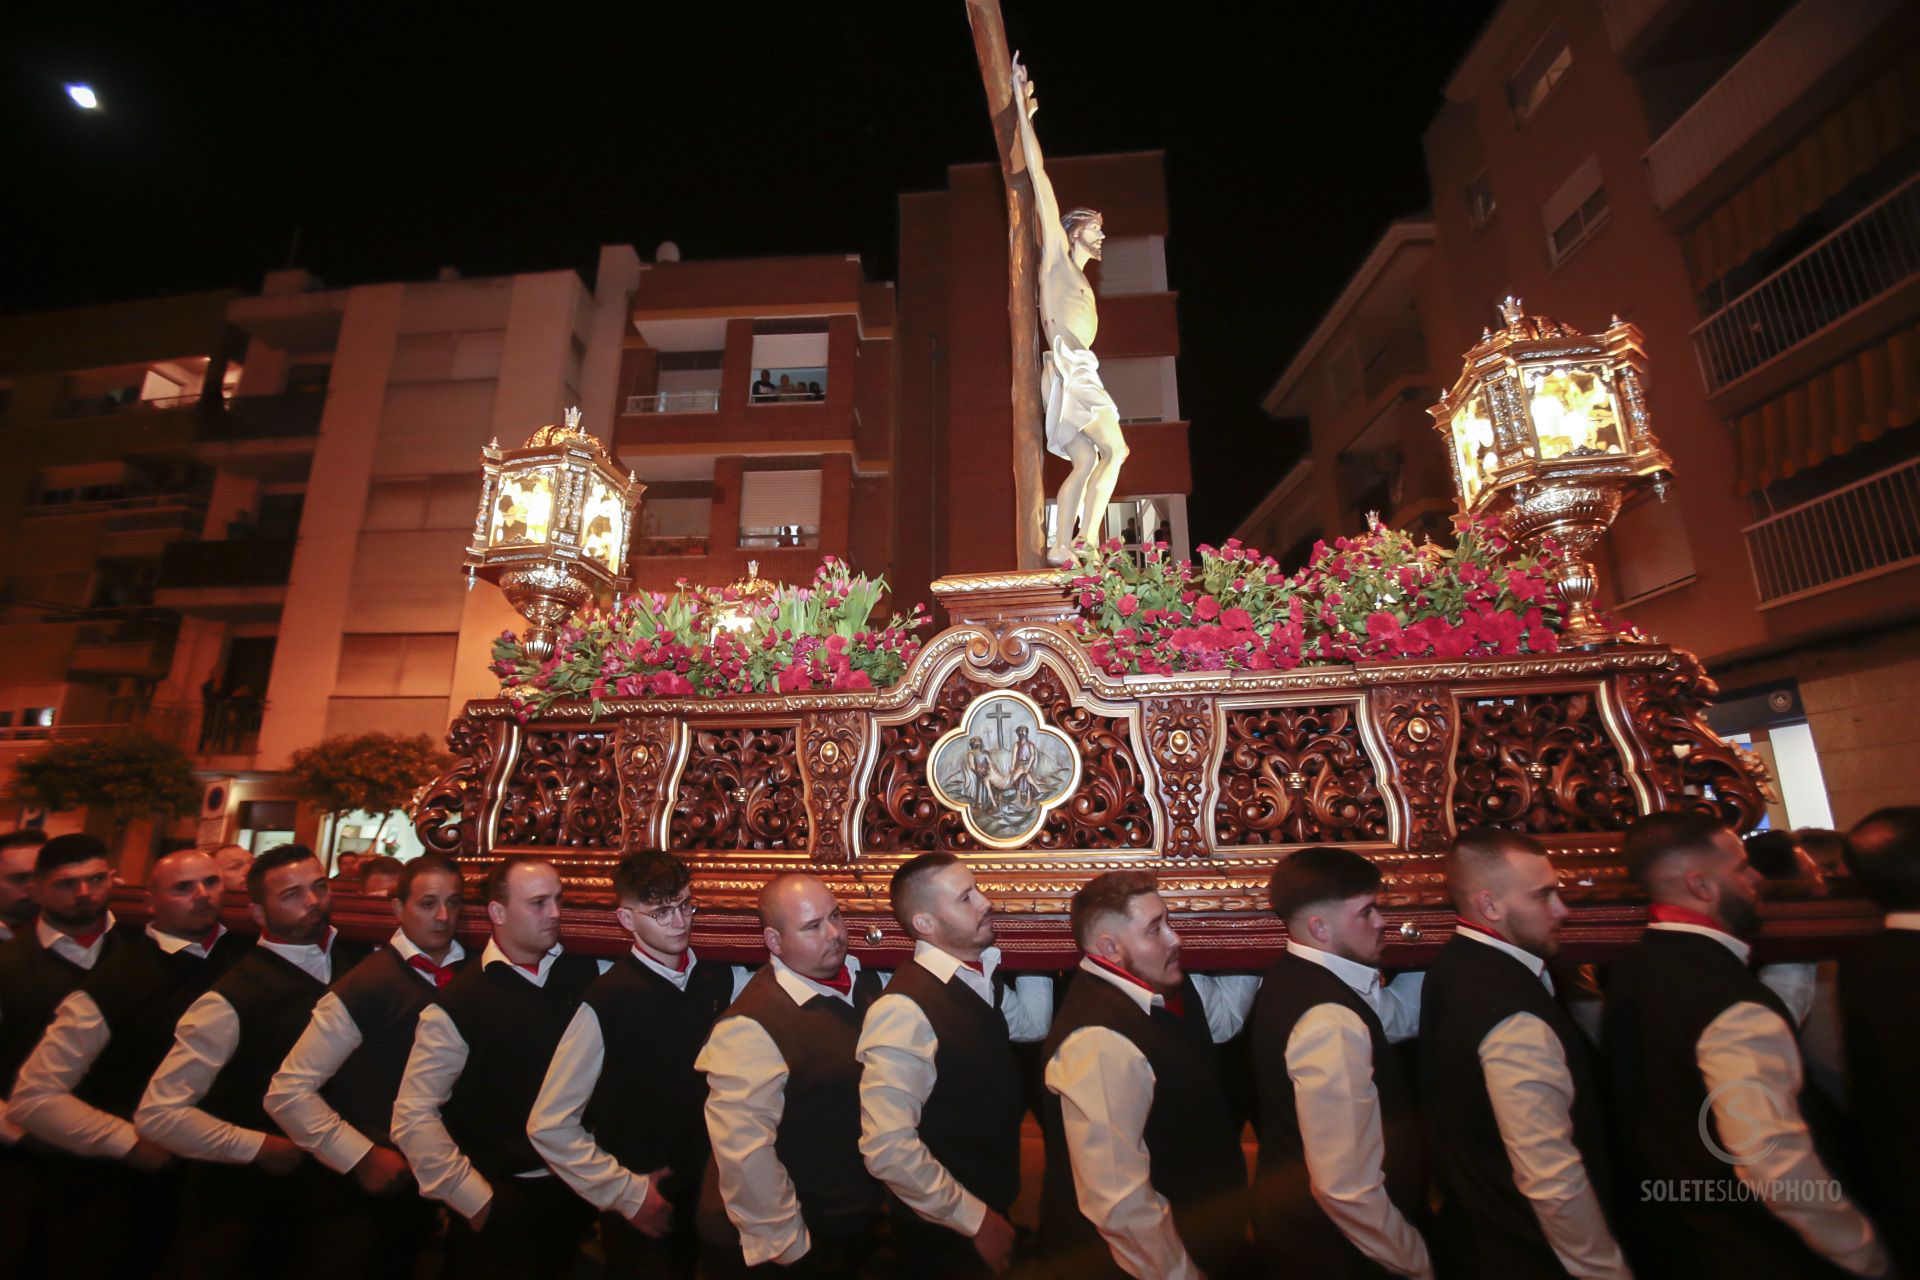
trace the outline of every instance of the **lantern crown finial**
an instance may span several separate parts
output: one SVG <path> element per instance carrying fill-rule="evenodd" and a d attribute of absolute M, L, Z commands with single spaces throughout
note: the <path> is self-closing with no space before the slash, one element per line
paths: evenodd
<path fill-rule="evenodd" d="M 568 431 L 573 432 L 579 432 L 580 428 L 581 412 L 577 405 L 566 408 L 564 416 L 565 424 Z"/>
<path fill-rule="evenodd" d="M 1498 305 L 1498 310 L 1504 321 L 1509 326 L 1517 326 L 1524 316 L 1523 302 L 1519 297 L 1509 294 Z"/>

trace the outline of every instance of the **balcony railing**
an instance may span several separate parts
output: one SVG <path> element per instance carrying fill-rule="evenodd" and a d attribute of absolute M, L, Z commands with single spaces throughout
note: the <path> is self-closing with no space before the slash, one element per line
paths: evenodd
<path fill-rule="evenodd" d="M 720 402 L 720 391 L 716 389 L 655 393 L 627 396 L 624 412 L 630 414 L 672 413 L 697 413 L 718 411 Z"/>
<path fill-rule="evenodd" d="M 288 581 L 295 543 L 293 538 L 267 539 L 261 538 L 174 543 L 163 551 L 157 585 L 160 590 L 226 588 L 283 585 Z"/>
<path fill-rule="evenodd" d="M 1655 206 L 1664 211 L 1673 207 L 1698 184 L 1810 90 L 1904 6 L 1905 0 L 1800 0 L 1777 23 L 1650 147 L 1644 156 Z"/>
<path fill-rule="evenodd" d="M 1709 396 L 1809 340 L 1920 272 L 1920 174 L 1916 174 L 1738 297 L 1691 332 L 1706 391 Z"/>
<path fill-rule="evenodd" d="M 39 502 L 25 509 L 23 516 L 31 518 L 74 517 L 109 515 L 102 528 L 107 532 L 120 532 L 138 529 L 171 528 L 181 521 L 195 521 L 204 515 L 204 502 L 195 495 L 178 493 L 162 493 L 124 496 L 72 502 Z"/>
<path fill-rule="evenodd" d="M 307 438 L 318 434 L 326 399 L 322 393 L 293 393 L 284 395 L 238 396 L 226 401 L 219 411 L 204 414 L 197 425 L 196 438 L 204 442 L 224 442 Z"/>
<path fill-rule="evenodd" d="M 125 398 L 112 394 L 71 398 L 54 416 L 61 418 L 81 418 L 147 411 L 166 411 L 195 408 L 204 398 L 199 392 L 174 396 L 143 399 Z"/>
<path fill-rule="evenodd" d="M 1920 457 L 1847 485 L 1744 528 L 1760 609 L 1771 608 L 1920 563 Z"/>

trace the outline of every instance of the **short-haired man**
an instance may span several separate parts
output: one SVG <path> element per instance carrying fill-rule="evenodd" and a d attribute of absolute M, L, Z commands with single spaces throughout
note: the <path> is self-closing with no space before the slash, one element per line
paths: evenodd
<path fill-rule="evenodd" d="M 1456 838 L 1447 866 L 1448 887 L 1456 913 L 1456 930 L 1429 967 L 1422 994 L 1420 1062 L 1435 1169 L 1446 1197 L 1441 1223 L 1444 1246 L 1462 1276 L 1559 1275 L 1626 1278 L 1632 1275 L 1607 1218 L 1612 1189 L 1599 1075 L 1582 1033 L 1554 992 L 1545 962 L 1557 954 L 1567 910 L 1558 893 L 1558 877 L 1542 845 L 1525 834 L 1478 828 Z"/>
<path fill-rule="evenodd" d="M 1873 1228 L 1838 1185 L 1816 1150 L 1801 1101 L 1803 1066 L 1786 1003 L 1751 972 L 1749 938 L 1757 932 L 1759 878 L 1735 833 L 1710 817 L 1692 812 L 1661 812 L 1641 819 L 1628 830 L 1624 851 L 1628 869 L 1650 897 L 1649 925 L 1641 940 L 1614 960 L 1608 975 L 1602 1037 L 1623 1163 L 1621 1186 L 1644 1190 L 1629 1221 L 1649 1252 L 1669 1264 L 1662 1274 L 1761 1277 L 1830 1274 L 1833 1268 L 1861 1275 L 1882 1274 L 1889 1260 Z"/>
<path fill-rule="evenodd" d="M 50 1023 L 58 1006 L 79 987 L 89 972 L 126 940 L 107 905 L 114 880 L 106 845 L 95 837 L 77 833 L 19 847 L 33 849 L 33 869 L 28 888 L 38 916 L 0 947 L 0 1097 L 11 1096 L 18 1071 Z M 11 1121 L 0 1120 L 0 1226 L 0 1274 L 11 1274 L 44 1236 L 44 1209 L 49 1167 L 45 1155 L 17 1146 L 20 1132 Z"/>
<path fill-rule="evenodd" d="M 1244 1165 L 1237 1127 L 1227 1105 L 1215 1046 L 1240 1031 L 1260 980 L 1253 976 L 1188 975 L 1181 965 L 1181 944 L 1151 873 L 1118 871 L 1095 876 L 1071 900 L 1071 926 L 1083 959 L 1069 983 L 1043 1048 L 1045 1096 L 1042 1117 L 1046 1154 L 1041 1210 L 1041 1243 L 1053 1270 L 1073 1275 L 1124 1274 L 1156 1280 L 1235 1275 L 1243 1264 L 1246 1207 Z"/>
<path fill-rule="evenodd" d="M 748 969 L 699 960 L 690 945 L 694 903 L 688 866 L 658 849 L 627 854 L 614 869 L 615 919 L 633 941 L 628 953 L 589 986 L 553 1057 L 527 1125 L 530 1140 L 557 1175 L 601 1213 L 601 1240 L 611 1274 L 692 1277 L 699 1261 L 695 1214 L 710 1152 L 702 1112 L 707 1086 L 693 1065 L 715 1022 L 750 977 Z"/>
<path fill-rule="evenodd" d="M 22 1129 L 68 1157 L 46 1209 L 47 1267 L 51 1274 L 121 1274 L 159 1256 L 172 1229 L 177 1189 L 167 1150 L 138 1135 L 131 1120 L 143 1090 L 171 1046 L 176 1021 L 252 944 L 218 922 L 225 889 L 212 858 L 188 849 L 158 859 L 145 885 L 150 917 L 144 931 L 104 958 L 59 1006 L 50 1026 L 18 1074 L 9 1115 Z"/>
<path fill-rule="evenodd" d="M 309 1023 L 272 1079 L 264 1099 L 266 1111 L 297 1145 L 336 1175 L 316 1178 L 311 1253 L 316 1271 L 339 1276 L 410 1276 L 420 1243 L 434 1226 L 434 1206 L 417 1195 L 406 1161 L 391 1144 L 392 1110 L 420 1013 L 459 970 L 466 956 L 455 934 L 461 906 L 462 881 L 457 867 L 438 856 L 425 855 L 404 865 L 392 906 L 397 926 L 385 945 L 336 981 L 314 1007 Z"/>
<path fill-rule="evenodd" d="M 358 889 L 364 896 L 376 898 L 391 898 L 398 889 L 402 872 L 407 864 L 395 857 L 382 855 L 364 860 L 361 864 Z"/>
<path fill-rule="evenodd" d="M 247 876 L 254 860 L 254 854 L 244 846 L 235 844 L 220 845 L 211 850 L 211 855 L 219 869 L 224 886 L 230 898 L 235 900 L 245 897 L 247 890 Z"/>
<path fill-rule="evenodd" d="M 854 1270 L 864 1256 L 884 1196 L 860 1157 L 859 1066 L 855 1056 L 862 1016 L 880 992 L 881 981 L 848 953 L 848 931 L 839 905 L 826 885 L 812 876 L 789 872 L 764 885 L 758 903 L 764 941 L 773 959 L 756 973 L 717 1024 L 694 1064 L 709 1082 L 704 1114 L 711 1142 L 718 1196 L 739 1240 L 739 1258 L 749 1267 L 771 1262 L 789 1267 L 807 1257 L 814 1272 L 833 1276 Z"/>
<path fill-rule="evenodd" d="M 1907 1275 L 1920 1276 L 1920 1219 L 1913 1210 L 1920 1205 L 1920 1102 L 1911 1083 L 1914 1064 L 1920 1061 L 1920 805 L 1880 809 L 1849 831 L 1846 861 L 1861 889 L 1884 914 L 1885 928 L 1839 962 L 1838 990 L 1843 1040 L 1855 1097 L 1867 1102 L 1871 1126 L 1863 1136 L 1861 1196 L 1874 1211 L 1896 1262 Z"/>
<path fill-rule="evenodd" d="M 1431 1278 L 1435 1269 L 1419 1226 L 1425 1219 L 1427 1180 L 1426 1157 L 1412 1090 L 1391 1045 L 1418 1033 L 1420 975 L 1409 973 L 1384 986 L 1378 968 L 1384 949 L 1384 923 L 1378 908 L 1381 873 L 1369 859 L 1344 848 L 1321 846 L 1296 851 L 1279 861 L 1269 883 L 1269 904 L 1288 930 L 1286 952 L 1268 969 L 1253 1015 L 1253 1053 L 1261 1112 L 1259 1157 L 1254 1186 L 1254 1232 L 1268 1272 L 1324 1276 L 1392 1275 Z"/>
<path fill-rule="evenodd" d="M 0 944 L 10 941 L 16 934 L 32 924 L 37 908 L 32 896 L 33 869 L 37 853 L 48 838 L 45 832 L 36 828 L 25 828 L 0 835 Z"/>
<path fill-rule="evenodd" d="M 1036 1042 L 1045 1037 L 1051 1018 L 1051 979 L 1038 974 L 995 984 L 1002 955 L 995 944 L 995 911 L 962 858 L 938 851 L 909 859 L 891 877 L 892 913 L 914 945 L 914 960 L 899 969 L 865 1016 L 856 1052 L 860 1064 L 861 1148 L 868 1170 L 888 1188 L 895 1244 L 917 1273 L 932 1280 L 1002 1271 L 1011 1263 L 1014 1234 L 1007 1217 L 1019 1187 L 1019 1132 L 1026 1105 L 1013 1041 Z"/>
<path fill-rule="evenodd" d="M 446 1204 L 456 1215 L 447 1240 L 447 1273 L 505 1277 L 567 1275 L 592 1221 L 591 1211 L 548 1171 L 527 1136 L 527 1122 L 549 1062 L 586 989 L 604 967 L 589 957 L 565 952 L 559 940 L 563 888 L 554 866 L 538 858 L 509 858 L 496 866 L 487 878 L 487 911 L 493 933 L 477 964 L 468 966 L 418 1017 L 415 1036 L 392 1110 L 392 1138 L 411 1166 L 423 1196 Z"/>
<path fill-rule="evenodd" d="M 328 879 L 318 858 L 305 846 L 286 844 L 262 854 L 249 870 L 250 913 L 260 932 L 258 944 L 187 1008 L 175 1027 L 173 1044 L 147 1086 L 133 1117 L 138 1133 L 191 1163 L 184 1176 L 180 1239 L 182 1263 L 189 1276 L 265 1274 L 282 1268 L 289 1249 L 299 1247 L 299 1218 L 282 1212 L 289 1196 L 304 1196 L 305 1185 L 282 1180 L 300 1169 L 303 1154 L 272 1126 L 262 1103 L 268 1085 L 334 975 L 335 959 Z"/>

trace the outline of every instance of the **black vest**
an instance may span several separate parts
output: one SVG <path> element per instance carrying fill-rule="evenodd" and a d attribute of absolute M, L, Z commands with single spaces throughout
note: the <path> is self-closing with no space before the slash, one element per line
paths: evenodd
<path fill-rule="evenodd" d="M 203 958 L 184 949 L 169 954 L 143 933 L 96 966 L 81 986 L 99 1010 L 108 1032 L 108 1042 L 73 1092 L 76 1098 L 97 1109 L 130 1121 L 147 1084 L 173 1044 L 175 1025 L 186 1009 L 250 951 L 254 939 L 228 931 L 221 936 L 209 956 Z"/>
<path fill-rule="evenodd" d="M 1260 1146 L 1254 1190 L 1254 1234 L 1270 1267 L 1284 1261 L 1288 1270 L 1317 1277 L 1376 1276 L 1387 1274 L 1361 1253 L 1313 1199 L 1297 1115 L 1294 1087 L 1286 1065 L 1286 1047 L 1297 1023 L 1311 1010 L 1330 1003 L 1351 1010 L 1368 1030 L 1384 1147 L 1383 1173 L 1388 1198 L 1418 1230 L 1425 1225 L 1428 1178 L 1424 1145 L 1412 1092 L 1376 1012 L 1338 976 L 1320 965 L 1287 952 L 1266 973 L 1252 1013 L 1252 1041 L 1261 1117 Z"/>
<path fill-rule="evenodd" d="M 17 1073 L 44 1033 L 60 1003 L 81 986 L 89 971 L 40 945 L 36 924 L 27 924 L 0 948 L 0 1093 L 10 1095 Z M 142 934 L 130 925 L 119 924 L 109 931 L 101 945 L 95 968 L 107 962 L 113 952 Z"/>
<path fill-rule="evenodd" d="M 703 1111 L 707 1091 L 704 1078 L 694 1067 L 695 1060 L 732 994 L 732 969 L 723 963 L 696 962 L 689 973 L 685 992 L 641 962 L 630 951 L 588 987 L 583 998 L 596 1017 L 604 1047 L 603 1066 L 589 1100 L 584 1120 L 599 1146 L 632 1172 L 643 1175 L 664 1167 L 673 1171 L 660 1191 L 681 1215 L 694 1213 L 710 1149 Z M 645 1089 L 634 1087 L 634 1081 L 646 1081 Z"/>
<path fill-rule="evenodd" d="M 1043 1048 L 1043 1060 L 1050 1063 L 1067 1037 L 1082 1028 L 1103 1027 L 1125 1037 L 1144 1055 L 1156 1079 L 1143 1133 L 1153 1189 L 1169 1202 L 1178 1236 L 1199 1267 L 1210 1275 L 1234 1274 L 1239 1263 L 1246 1223 L 1245 1165 L 1236 1127 L 1226 1106 L 1222 1080 L 1203 1001 L 1190 976 L 1182 980 L 1183 1017 L 1158 1006 L 1146 1014 L 1129 994 L 1100 976 L 1077 970 L 1071 975 Z M 1055 1268 L 1076 1275 L 1121 1275 L 1104 1240 L 1079 1210 L 1059 1097 L 1048 1090 L 1041 1103 L 1046 1155 L 1041 1208 L 1041 1243 Z"/>
<path fill-rule="evenodd" d="M 356 1131 L 380 1145 L 389 1146 L 393 1104 L 412 1047 L 418 1015 L 439 993 L 432 979 L 413 969 L 391 946 L 383 946 L 333 984 L 331 991 L 354 1021 L 362 1042 L 343 1062 L 322 1090 L 322 1096 Z"/>
<path fill-rule="evenodd" d="M 442 1113 L 446 1127 L 459 1149 L 490 1182 L 546 1167 L 526 1135 L 526 1125 L 552 1057 L 589 984 L 598 976 L 597 963 L 587 956 L 564 952 L 553 961 L 543 986 L 535 986 L 504 960 L 482 967 L 476 960 L 440 993 L 438 1001 L 469 1048 L 469 1058 Z"/>
<path fill-rule="evenodd" d="M 239 1040 L 231 1057 L 218 1072 L 201 1107 L 216 1118 L 247 1129 L 278 1133 L 264 1109 L 264 1096 L 272 1078 L 307 1026 L 314 1005 L 327 990 L 326 985 L 264 945 L 257 945 L 210 988 L 228 1002 L 239 1018 Z"/>
<path fill-rule="evenodd" d="M 969 1192 L 1005 1216 L 1019 1190 L 1019 1131 L 1026 1106 L 1020 1076 L 1004 1015 L 980 996 L 957 972 L 944 984 L 918 962 L 909 962 L 898 968 L 886 994 L 908 998 L 923 1012 L 936 1037 L 934 1086 L 923 1107 L 918 1132 L 931 1155 Z"/>
<path fill-rule="evenodd" d="M 1448 1231 L 1448 1244 L 1463 1275 L 1560 1277 L 1567 1274 L 1541 1229 L 1530 1203 L 1515 1185 L 1514 1172 L 1493 1109 L 1478 1051 L 1495 1026 L 1521 1012 L 1541 1019 L 1562 1047 L 1575 1091 L 1571 1111 L 1573 1138 L 1590 1182 L 1603 1205 L 1611 1204 L 1612 1184 L 1599 1081 L 1583 1034 L 1560 1003 L 1520 960 L 1473 939 L 1457 935 L 1443 947 L 1429 969 L 1422 995 L 1419 1060 L 1435 1172 L 1461 1229 Z"/>
<path fill-rule="evenodd" d="M 1920 1063 L 1920 930 L 1889 929 L 1868 940 L 1839 964 L 1838 998 L 1853 1100 L 1872 1123 L 1862 1149 L 1864 1169 L 1859 1192 L 1870 1211 L 1877 1210 L 1876 1224 L 1883 1228 L 1897 1261 L 1908 1275 L 1920 1275 L 1920 1171 L 1920 1093 L 1912 1085 L 1913 1064 Z"/>
<path fill-rule="evenodd" d="M 1738 1002 L 1759 1004 L 1777 1013 L 1790 1028 L 1795 1024 L 1783 1001 L 1719 940 L 1686 931 L 1650 929 L 1614 962 L 1608 974 L 1602 1038 L 1625 1205 L 1633 1210 L 1627 1225 L 1645 1249 L 1672 1263 L 1671 1274 L 1739 1274 L 1747 1280 L 1841 1274 L 1803 1244 L 1796 1232 L 1741 1190 L 1733 1165 L 1715 1157 L 1702 1140 L 1701 1125 L 1723 1146 L 1707 1105 L 1707 1089 L 1697 1061 L 1697 1044 L 1710 1023 Z M 1650 1198 L 1641 1194 L 1651 1180 L 1688 1190 L 1688 1200 Z"/>
<path fill-rule="evenodd" d="M 775 1142 L 776 1154 L 790 1177 L 808 1228 L 829 1235 L 844 1234 L 882 1206 L 882 1190 L 868 1173 L 858 1147 L 860 1128 L 858 1089 L 860 1070 L 855 1054 L 862 1015 L 881 991 L 877 974 L 862 968 L 852 986 L 853 1003 L 819 994 L 798 1005 L 781 985 L 771 962 L 756 973 L 724 1016 L 741 1016 L 758 1023 L 777 1047 L 787 1068 L 784 1107 Z"/>

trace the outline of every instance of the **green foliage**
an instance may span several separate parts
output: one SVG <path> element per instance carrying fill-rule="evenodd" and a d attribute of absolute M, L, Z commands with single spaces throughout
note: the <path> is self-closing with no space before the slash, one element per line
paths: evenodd
<path fill-rule="evenodd" d="M 189 757 L 173 743 L 150 735 L 132 732 L 95 738 L 55 741 L 18 761 L 6 795 L 10 801 L 56 811 L 98 807 L 111 811 L 117 827 L 151 815 L 178 816 L 193 813 L 200 797 Z"/>
<path fill-rule="evenodd" d="M 357 810 L 370 814 L 383 814 L 406 807 L 416 789 L 430 781 L 452 762 L 425 734 L 404 737 L 375 731 L 366 734 L 336 736 L 294 753 L 288 769 L 295 797 L 335 816 Z"/>

